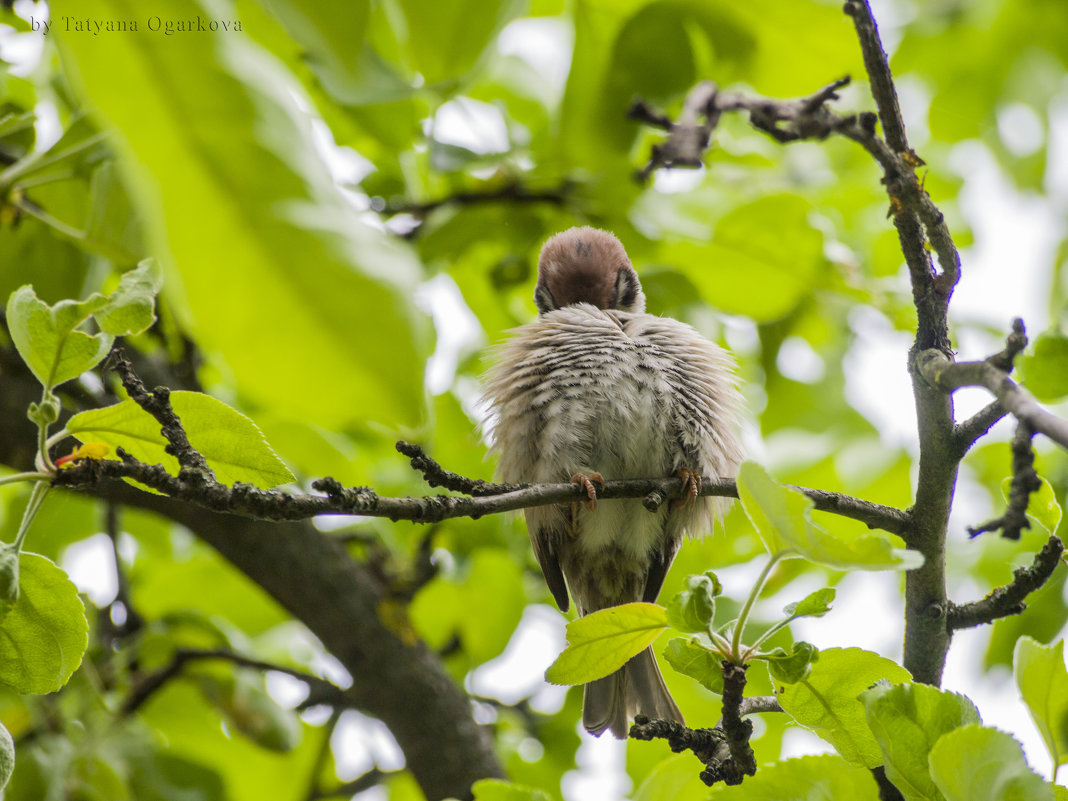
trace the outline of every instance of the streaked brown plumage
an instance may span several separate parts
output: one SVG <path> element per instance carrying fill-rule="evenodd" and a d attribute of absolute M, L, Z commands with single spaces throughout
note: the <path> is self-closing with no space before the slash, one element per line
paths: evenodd
<path fill-rule="evenodd" d="M 498 479 L 508 482 L 567 482 L 576 474 L 602 474 L 605 480 L 676 475 L 683 468 L 709 476 L 733 476 L 742 456 L 736 433 L 739 399 L 729 355 L 686 324 L 644 313 L 644 297 L 637 276 L 620 242 L 608 232 L 582 226 L 551 237 L 540 254 L 535 298 L 540 317 L 521 327 L 499 348 L 498 361 L 486 376 L 485 389 L 493 446 L 500 455 Z M 592 510 L 580 505 L 532 508 L 525 512 L 533 548 L 550 590 L 562 611 L 569 608 L 568 591 L 581 614 L 632 601 L 655 601 L 684 534 L 707 534 L 725 507 L 725 499 L 701 497 L 683 506 L 664 504 L 652 514 L 637 499 L 601 503 Z M 681 714 L 666 688 L 650 648 L 616 673 L 586 686 L 582 722 L 595 735 L 607 730 L 625 739 L 629 717 L 639 714 L 682 721 Z"/>

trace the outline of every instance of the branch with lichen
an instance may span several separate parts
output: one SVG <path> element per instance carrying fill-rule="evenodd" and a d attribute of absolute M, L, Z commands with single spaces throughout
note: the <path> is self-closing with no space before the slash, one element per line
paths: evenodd
<path fill-rule="evenodd" d="M 965 604 L 951 606 L 946 617 L 948 627 L 950 631 L 991 623 L 996 619 L 1022 613 L 1026 608 L 1025 600 L 1027 596 L 1041 588 L 1050 578 L 1057 567 L 1064 551 L 1064 544 L 1054 534 L 1034 559 L 1032 565 L 1015 569 L 1012 583 L 995 589 L 981 600 Z"/>
<path fill-rule="evenodd" d="M 672 752 L 677 753 L 689 750 L 706 766 L 699 777 L 709 787 L 721 782 L 727 785 L 737 785 L 756 772 L 755 756 L 749 742 L 753 729 L 752 721 L 742 719 L 756 712 L 781 712 L 782 708 L 774 697 L 743 697 L 746 680 L 746 667 L 725 661 L 722 665 L 724 680 L 722 699 L 722 718 L 713 729 L 691 729 L 674 720 L 652 719 L 639 715 L 630 729 L 629 737 L 640 740 L 667 739 Z"/>

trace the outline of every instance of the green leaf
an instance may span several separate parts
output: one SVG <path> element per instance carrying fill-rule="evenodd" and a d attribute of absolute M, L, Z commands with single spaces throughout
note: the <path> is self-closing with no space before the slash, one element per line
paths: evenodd
<path fill-rule="evenodd" d="M 97 293 L 82 301 L 64 300 L 50 306 L 38 298 L 32 286 L 26 285 L 15 291 L 8 300 L 7 315 L 13 341 L 23 359 L 41 383 L 49 389 L 78 376 L 95 365 L 106 356 L 116 335 L 127 335 L 142 332 L 155 320 L 153 311 L 154 299 L 162 280 L 157 268 L 147 260 L 138 267 L 124 274 L 117 289 L 107 297 Z M 79 329 L 92 316 L 103 332 L 91 335 Z"/>
<path fill-rule="evenodd" d="M 416 70 L 424 76 L 429 85 L 460 77 L 474 65 L 505 23 L 519 12 L 521 5 L 512 0 L 455 0 L 446 4 L 434 0 L 399 0 L 398 4 L 404 15 L 407 29 L 408 51 Z"/>
<path fill-rule="evenodd" d="M 463 586 L 463 612 L 458 622 L 460 636 L 466 650 L 474 663 L 479 664 L 499 655 L 508 643 L 520 620 L 525 606 L 522 571 L 515 559 L 504 549 L 481 548 L 472 554 L 470 572 Z M 478 610 L 478 614 L 471 614 L 470 610 Z"/>
<path fill-rule="evenodd" d="M 945 734 L 934 745 L 930 753 L 930 769 L 933 780 L 947 801 L 1053 801 L 1052 787 L 1029 768 L 1024 758 L 1020 744 L 1009 734 L 975 724 L 970 724 Z"/>
<path fill-rule="evenodd" d="M 850 763 L 873 768 L 883 763 L 881 751 L 867 723 L 864 706 L 858 698 L 859 694 L 881 679 L 895 682 L 908 681 L 911 677 L 906 669 L 874 653 L 857 648 L 832 648 L 821 652 L 808 677 L 796 684 L 787 685 L 778 696 L 782 708 L 801 725 L 809 729 L 828 742 Z"/>
<path fill-rule="evenodd" d="M 0 622 L 10 612 L 17 602 L 19 595 L 19 550 L 15 545 L 8 543 L 0 543 Z"/>
<path fill-rule="evenodd" d="M 462 620 L 470 617 L 465 606 L 463 588 L 441 577 L 437 576 L 419 589 L 408 608 L 408 614 L 414 629 L 423 640 L 433 649 L 442 649 L 454 635 Z"/>
<path fill-rule="evenodd" d="M 1024 636 L 1017 641 L 1014 657 L 1014 672 L 1017 685 L 1055 765 L 1061 765 L 1068 761 L 1068 677 L 1063 656 L 1064 640 L 1060 640 L 1050 647 L 1042 645 L 1030 637 Z"/>
<path fill-rule="evenodd" d="M 303 56 L 326 91 L 335 98 L 350 102 L 363 88 L 367 79 L 358 58 L 353 58 L 353 52 L 362 52 L 371 3 L 367 0 L 323 0 L 312 4 L 296 2 L 292 0 L 261 0 L 269 13 L 280 21 L 292 39 L 300 45 Z"/>
<path fill-rule="evenodd" d="M 371 420 L 391 425 L 420 423 L 425 413 L 423 378 L 429 342 L 427 320 L 412 302 L 412 289 L 422 280 L 422 269 L 407 245 L 361 221 L 340 192 L 315 143 L 312 127 L 291 75 L 238 30 L 170 37 L 143 28 L 109 38 L 104 59 L 98 38 L 58 30 L 51 36 L 73 81 L 113 132 L 130 198 L 149 233 L 148 251 L 170 254 L 164 264 L 175 305 L 199 348 L 226 366 L 243 396 L 295 419 L 313 419 L 327 428 Z M 89 5 L 60 0 L 50 7 L 58 20 L 65 14 L 105 19 L 136 18 L 139 6 L 129 0 L 95 0 Z M 171 20 L 204 18 L 204 8 L 192 0 L 171 0 L 166 9 Z"/>
<path fill-rule="evenodd" d="M 43 386 L 49 389 L 78 376 L 94 366 L 107 355 L 114 338 L 106 334 L 89 335 L 75 328 L 106 302 L 103 296 L 95 295 L 88 301 L 78 304 L 67 301 L 52 307 L 39 299 L 31 286 L 26 285 L 13 292 L 8 301 L 6 312 L 12 340 L 22 358 Z"/>
<path fill-rule="evenodd" d="M 810 594 L 799 602 L 790 604 L 784 608 L 784 613 L 792 618 L 809 617 L 821 617 L 831 610 L 831 603 L 835 600 L 836 592 L 835 588 L 823 588 Z"/>
<path fill-rule="evenodd" d="M 917 552 L 895 547 L 885 535 L 873 533 L 846 539 L 831 533 L 811 521 L 813 502 L 800 492 L 776 483 L 761 466 L 750 461 L 741 465 L 737 481 L 739 496 L 746 513 L 771 553 L 787 552 L 827 566 L 842 569 L 852 568 L 870 570 L 897 569 L 912 570 L 923 564 L 923 557 Z"/>
<path fill-rule="evenodd" d="M 74 586 L 63 571 L 49 560 L 39 555 L 23 552 L 20 558 L 20 590 L 18 600 L 0 625 L 0 682 L 23 694 L 43 694 L 57 691 L 64 685 L 80 664 L 88 643 L 88 626 L 83 605 Z"/>
<path fill-rule="evenodd" d="M 760 766 L 755 776 L 747 777 L 743 785 L 721 788 L 710 797 L 726 801 L 879 801 L 878 787 L 870 772 L 862 767 L 850 765 L 837 755 L 808 756 Z"/>
<path fill-rule="evenodd" d="M 10 779 L 15 767 L 15 746 L 13 738 L 9 730 L 0 722 L 0 791 L 4 788 Z"/>
<path fill-rule="evenodd" d="M 633 801 L 683 801 L 689 799 L 702 799 L 708 797 L 708 787 L 700 780 L 698 772 L 694 770 L 693 756 L 689 754 L 683 753 L 670 756 L 660 761 L 645 778 L 633 796 Z"/>
<path fill-rule="evenodd" d="M 870 727 L 883 754 L 887 776 L 901 792 L 906 801 L 942 801 L 943 797 L 936 787 L 929 770 L 929 757 L 932 746 L 945 734 L 964 725 L 980 723 L 979 715 L 973 703 L 964 696 L 919 683 L 906 683 L 894 686 L 880 683 L 860 695 Z"/>
<path fill-rule="evenodd" d="M 649 646 L 668 625 L 665 608 L 655 604 L 638 602 L 621 605 L 598 611 L 572 621 L 567 627 L 568 646 L 546 671 L 546 680 L 556 684 L 583 684 L 609 675 L 623 666 L 626 662 Z"/>
<path fill-rule="evenodd" d="M 1068 395 L 1068 336 L 1057 330 L 1051 330 L 1040 334 L 1035 341 L 1032 352 L 1024 354 L 1020 361 L 1020 367 L 1026 388 L 1039 400 L 1045 402 L 1055 402 Z"/>
<path fill-rule="evenodd" d="M 475 801 L 551 801 L 550 796 L 542 790 L 498 779 L 483 779 L 474 783 L 471 788 Z"/>
<path fill-rule="evenodd" d="M 95 312 L 94 316 L 102 331 L 117 336 L 126 336 L 142 332 L 151 326 L 156 320 L 154 310 L 155 298 L 162 286 L 163 279 L 161 270 L 152 258 L 141 261 L 138 267 L 123 274 L 116 290 L 109 295 L 107 303 Z"/>
<path fill-rule="evenodd" d="M 663 657 L 674 670 L 696 680 L 707 689 L 722 695 L 723 687 L 722 656 L 702 645 L 697 637 L 675 638 L 669 640 L 663 652 Z"/>
<path fill-rule="evenodd" d="M 813 645 L 803 641 L 794 642 L 791 652 L 787 652 L 781 648 L 762 656 L 768 662 L 768 669 L 773 681 L 788 684 L 794 684 L 806 678 L 811 672 L 813 663 L 820 659 L 820 651 Z"/>
<path fill-rule="evenodd" d="M 703 574 L 687 576 L 685 588 L 674 596 L 667 607 L 667 618 L 672 627 L 681 632 L 699 632 L 706 631 L 713 621 L 715 610 L 715 599 L 722 591 L 722 586 L 714 573 L 710 571 Z"/>
<path fill-rule="evenodd" d="M 267 489 L 295 479 L 270 447 L 253 421 L 215 398 L 201 393 L 186 391 L 175 391 L 169 395 L 172 406 L 182 423 L 191 444 L 204 455 L 219 481 L 226 485 L 240 480 Z M 66 430 L 83 442 L 103 442 L 115 448 L 121 447 L 136 458 L 149 464 L 161 464 L 175 475 L 178 470 L 178 461 L 164 450 L 167 444 L 160 431 L 160 424 L 131 399 L 111 406 L 77 413 L 67 423 Z"/>
<path fill-rule="evenodd" d="M 1028 499 L 1027 518 L 1048 535 L 1055 533 L 1062 516 L 1062 509 L 1056 498 L 1055 492 L 1052 486 L 1045 478 L 1039 477 L 1041 484 L 1038 490 L 1032 493 Z M 1000 484 L 1003 498 L 1008 502 L 1012 478 L 1007 476 Z"/>
<path fill-rule="evenodd" d="M 267 749 L 283 753 L 293 750 L 301 740 L 301 726 L 294 712 L 281 708 L 268 694 L 263 674 L 243 669 L 233 669 L 222 675 L 207 673 L 197 675 L 197 683 L 205 697 L 221 712 L 233 727 L 254 742 Z"/>
<path fill-rule="evenodd" d="M 823 235 L 808 222 L 811 204 L 799 196 L 786 194 L 766 197 L 734 209 L 719 220 L 710 241 L 673 243 L 662 248 L 660 259 L 670 265 L 677 265 L 683 273 L 692 279 L 707 302 L 725 312 L 743 315 L 759 322 L 778 319 L 790 312 L 818 283 L 818 278 L 826 263 L 823 253 Z M 773 244 L 766 236 L 768 223 L 773 220 L 777 234 Z"/>

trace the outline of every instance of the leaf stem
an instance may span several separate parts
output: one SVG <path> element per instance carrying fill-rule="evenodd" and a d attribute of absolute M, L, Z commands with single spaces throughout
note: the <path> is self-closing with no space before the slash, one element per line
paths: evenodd
<path fill-rule="evenodd" d="M 771 571 L 778 561 L 786 555 L 786 551 L 778 551 L 770 556 L 769 560 L 754 584 L 743 606 L 736 623 L 733 635 L 731 651 L 731 659 L 737 664 L 741 664 L 741 656 L 740 651 L 742 634 L 750 612 Z"/>
<path fill-rule="evenodd" d="M 789 625 L 798 616 L 789 616 L 777 622 L 765 632 L 751 645 L 747 648 L 743 658 L 747 660 L 760 646 L 766 642 L 779 631 Z"/>
<path fill-rule="evenodd" d="M 50 488 L 47 483 L 39 482 L 34 485 L 14 542 L 14 546 L 16 553 L 20 552 L 26 535 L 33 520 L 40 508 Z"/>
<path fill-rule="evenodd" d="M 52 474 L 48 472 L 29 471 L 14 474 L 7 476 L 0 477 L 0 485 L 15 483 L 21 481 L 46 481 L 52 479 Z"/>
<path fill-rule="evenodd" d="M 46 449 L 50 449 L 64 439 L 68 437 L 72 436 L 71 432 L 65 428 L 47 438 L 45 445 Z"/>

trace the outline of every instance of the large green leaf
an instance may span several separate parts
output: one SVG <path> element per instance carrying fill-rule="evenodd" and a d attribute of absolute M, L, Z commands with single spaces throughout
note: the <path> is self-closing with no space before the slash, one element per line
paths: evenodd
<path fill-rule="evenodd" d="M 935 783 L 947 801 L 1053 801 L 1052 787 L 1029 768 L 1024 758 L 1020 744 L 1009 734 L 975 724 L 970 724 L 947 733 L 936 742 L 930 752 L 930 771 Z"/>
<path fill-rule="evenodd" d="M 621 605 L 598 611 L 572 621 L 567 627 L 568 646 L 546 672 L 546 680 L 558 684 L 582 684 L 607 676 L 622 667 L 626 662 L 649 646 L 668 625 L 665 609 L 655 604 L 639 602 Z"/>
<path fill-rule="evenodd" d="M 20 557 L 20 589 L 18 601 L 0 624 L 0 682 L 20 693 L 44 694 L 57 691 L 64 685 L 80 664 L 88 644 L 88 626 L 83 605 L 76 588 L 61 569 L 43 556 L 23 552 Z"/>
<path fill-rule="evenodd" d="M 1059 331 L 1054 330 L 1041 333 L 1034 342 L 1033 351 L 1021 357 L 1021 367 L 1025 380 L 1025 385 L 1039 400 L 1050 402 L 1059 400 L 1068 394 L 1068 337 Z"/>
<path fill-rule="evenodd" d="M 771 553 L 788 552 L 827 566 L 844 569 L 851 568 L 871 570 L 896 569 L 914 569 L 922 564 L 923 557 L 916 552 L 895 547 L 887 536 L 875 533 L 862 535 L 849 539 L 834 534 L 813 523 L 810 516 L 814 503 L 802 493 L 774 482 L 762 467 L 752 462 L 744 462 L 738 474 L 738 490 L 743 508 Z"/>
<path fill-rule="evenodd" d="M 1043 646 L 1030 637 L 1024 636 L 1019 639 L 1016 645 L 1014 657 L 1014 668 L 1016 683 L 1055 765 L 1061 765 L 1068 761 L 1068 671 L 1065 667 L 1063 651 L 1064 640 L 1058 640 L 1053 646 Z"/>
<path fill-rule="evenodd" d="M 253 421 L 215 398 L 197 392 L 177 391 L 170 394 L 171 405 L 182 423 L 191 444 L 204 455 L 219 481 L 226 485 L 240 480 L 266 489 L 295 479 L 270 447 Z M 178 471 L 178 461 L 165 451 L 167 443 L 160 430 L 160 424 L 131 399 L 111 406 L 78 413 L 67 422 L 66 430 L 83 442 L 95 441 L 122 448 L 136 458 L 149 464 L 162 464 L 175 475 Z"/>
<path fill-rule="evenodd" d="M 874 653 L 857 648 L 832 648 L 820 652 L 819 660 L 813 664 L 808 677 L 795 684 L 788 684 L 777 696 L 784 710 L 798 722 L 832 744 L 848 762 L 870 768 L 878 767 L 883 761 L 882 754 L 865 716 L 865 708 L 857 696 L 881 678 L 896 683 L 912 678 L 903 667 Z"/>
<path fill-rule="evenodd" d="M 492 659 L 501 653 L 518 625 L 525 606 L 522 571 L 515 559 L 502 549 L 482 548 L 472 554 L 470 572 L 464 585 L 464 611 L 459 621 L 459 633 L 467 652 L 476 664 Z"/>
<path fill-rule="evenodd" d="M 802 298 L 813 290 L 824 263 L 822 234 L 808 223 L 809 204 L 797 195 L 781 195 L 763 198 L 735 209 L 719 220 L 710 242 L 680 242 L 665 246 L 660 257 L 670 264 L 679 266 L 698 288 L 705 300 L 716 308 L 762 321 L 778 319 L 793 309 Z M 774 226 L 777 235 L 772 239 L 767 237 L 768 225 Z"/>
<path fill-rule="evenodd" d="M 471 788 L 475 801 L 550 801 L 550 795 L 542 790 L 497 779 L 483 779 L 474 783 Z"/>
<path fill-rule="evenodd" d="M 929 756 L 932 746 L 945 734 L 961 726 L 980 722 L 978 712 L 970 700 L 961 695 L 925 685 L 907 683 L 895 686 L 880 684 L 861 694 L 868 722 L 883 753 L 887 776 L 901 792 L 906 801 L 942 801 L 943 797 L 936 787 L 929 770 Z"/>
<path fill-rule="evenodd" d="M 879 801 L 878 787 L 870 772 L 862 767 L 851 765 L 837 755 L 822 755 L 801 757 L 759 767 L 757 774 L 736 787 L 723 787 L 711 797 L 725 801 L 847 801 Z"/>
<path fill-rule="evenodd" d="M 521 5 L 513 0 L 460 0 L 445 3 L 434 0 L 399 0 L 399 6 L 403 13 L 407 31 L 408 54 L 416 70 L 421 73 L 430 85 L 462 77 L 478 60 L 504 24 L 519 11 Z"/>
<path fill-rule="evenodd" d="M 336 97 L 347 97 L 358 91 L 363 78 L 358 59 L 353 58 L 353 52 L 361 52 L 371 7 L 370 0 L 324 0 L 314 3 L 302 3 L 291 0 L 260 0 L 260 4 L 281 21 L 287 32 L 300 46 L 307 61 L 326 91 Z"/>
<path fill-rule="evenodd" d="M 124 177 L 152 235 L 152 249 L 167 254 L 168 287 L 199 346 L 225 363 L 246 395 L 297 416 L 333 426 L 371 418 L 391 424 L 417 422 L 423 414 L 422 385 L 426 322 L 410 302 L 421 271 L 411 252 L 362 222 L 340 194 L 317 152 L 308 116 L 296 105 L 293 81 L 240 31 L 165 36 L 143 28 L 101 38 L 57 30 L 53 35 L 84 96 L 116 131 Z M 51 8 L 57 18 L 74 13 L 99 19 L 136 19 L 151 12 L 131 0 L 98 0 L 73 6 L 62 0 Z M 165 17 L 178 20 L 212 16 L 193 0 L 175 0 L 166 6 Z"/>

